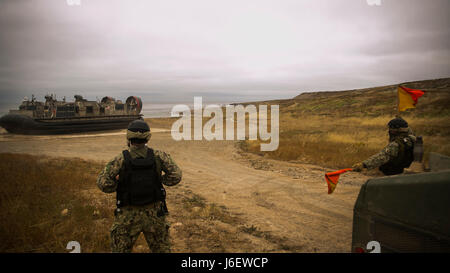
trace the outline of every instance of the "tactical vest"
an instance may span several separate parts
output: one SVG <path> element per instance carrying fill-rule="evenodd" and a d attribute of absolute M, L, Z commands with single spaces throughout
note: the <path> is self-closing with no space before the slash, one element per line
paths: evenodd
<path fill-rule="evenodd" d="M 119 183 L 118 183 L 116 199 L 118 208 L 129 205 L 134 205 L 138 206 L 150 204 L 159 201 L 165 201 L 165 191 L 161 181 L 161 169 L 152 149 L 148 148 L 147 154 L 146 158 L 132 158 L 128 150 L 123 151 L 124 160 L 122 168 L 119 174 Z"/>
<path fill-rule="evenodd" d="M 404 168 L 408 168 L 414 160 L 414 142 L 411 138 L 405 137 L 401 137 L 394 140 L 399 146 L 399 150 L 396 157 L 391 159 L 390 161 L 383 165 L 379 169 L 386 175 L 394 175 L 403 173 Z M 410 146 L 407 145 L 404 140 L 407 138 L 412 141 L 412 145 Z"/>

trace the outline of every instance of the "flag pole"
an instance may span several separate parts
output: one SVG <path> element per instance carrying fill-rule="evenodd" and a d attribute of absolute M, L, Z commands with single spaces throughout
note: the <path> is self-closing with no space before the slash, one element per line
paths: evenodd
<path fill-rule="evenodd" d="M 399 89 L 402 84 L 399 84 L 397 87 L 396 91 L 397 95 L 396 93 L 397 99 L 397 111 L 396 118 L 401 118 L 400 114 L 399 103 L 400 105 L 399 93 L 398 95 Z"/>

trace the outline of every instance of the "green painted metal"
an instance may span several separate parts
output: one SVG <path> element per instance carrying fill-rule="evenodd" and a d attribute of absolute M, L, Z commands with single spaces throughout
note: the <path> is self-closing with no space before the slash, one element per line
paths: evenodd
<path fill-rule="evenodd" d="M 367 242 L 374 241 L 380 242 L 382 252 L 450 252 L 450 171 L 446 171 L 406 175 L 399 175 L 373 179 L 369 180 L 362 186 L 354 208 L 352 243 L 352 251 L 357 252 L 357 248 L 366 249 Z"/>

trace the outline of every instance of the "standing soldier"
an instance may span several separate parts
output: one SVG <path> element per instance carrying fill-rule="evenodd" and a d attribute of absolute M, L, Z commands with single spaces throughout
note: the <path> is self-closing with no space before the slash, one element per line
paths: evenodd
<path fill-rule="evenodd" d="M 114 212 L 115 220 L 111 229 L 111 242 L 112 252 L 131 252 L 133 246 L 141 232 L 143 232 L 148 245 L 152 252 L 170 252 L 169 233 L 169 227 L 164 216 L 168 213 L 165 201 L 165 191 L 163 185 L 172 186 L 180 182 L 182 174 L 180 169 L 167 153 L 149 148 L 145 145 L 151 137 L 149 125 L 144 120 L 137 120 L 130 123 L 126 134 L 129 149 L 124 151 L 107 164 L 103 171 L 99 174 L 97 185 L 103 192 L 108 193 L 116 192 L 117 207 Z"/>
<path fill-rule="evenodd" d="M 364 161 L 356 164 L 352 167 L 354 171 L 361 172 L 364 168 L 371 169 L 378 168 L 386 175 L 394 175 L 403 173 L 404 168 L 408 168 L 414 159 L 414 143 L 416 142 L 416 138 L 412 131 L 408 126 L 408 122 L 399 117 L 392 120 L 388 123 L 389 131 L 389 143 L 383 150 Z"/>

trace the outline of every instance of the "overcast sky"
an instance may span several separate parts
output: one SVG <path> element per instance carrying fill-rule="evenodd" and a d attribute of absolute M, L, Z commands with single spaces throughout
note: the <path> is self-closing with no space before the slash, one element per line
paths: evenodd
<path fill-rule="evenodd" d="M 450 0 L 381 0 L 381 6 L 369 6 L 366 0 L 168 0 L 160 1 L 138 0 L 81 0 L 80 6 L 69 6 L 66 0 L 0 0 L 0 99 L 16 101 L 33 93 L 41 99 L 46 92 L 54 92 L 60 97 L 79 93 L 91 99 L 97 96 L 112 95 L 120 99 L 132 94 L 142 95 L 145 102 L 193 102 L 193 95 L 201 95 L 207 100 L 215 102 L 280 98 L 290 98 L 304 91 L 343 90 L 450 76 Z"/>

